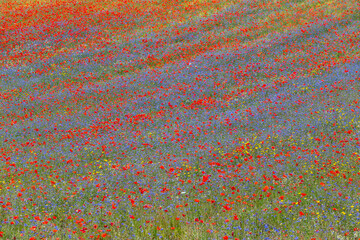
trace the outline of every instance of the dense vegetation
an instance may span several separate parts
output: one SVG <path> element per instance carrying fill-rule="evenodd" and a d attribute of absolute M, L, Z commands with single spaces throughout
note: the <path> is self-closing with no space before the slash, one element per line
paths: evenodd
<path fill-rule="evenodd" d="M 359 2 L 355 0 L 338 1 L 326 0 L 268 0 L 222 1 L 218 0 L 100 1 L 87 0 L 57 2 L 43 1 L 3 1 L 0 6 L 0 80 L 0 238 L 9 239 L 279 239 L 359 239 L 360 155 L 360 55 Z"/>

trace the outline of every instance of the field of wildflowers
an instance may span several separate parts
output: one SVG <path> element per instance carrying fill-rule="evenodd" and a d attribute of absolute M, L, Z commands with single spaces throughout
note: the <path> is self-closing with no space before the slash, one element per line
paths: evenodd
<path fill-rule="evenodd" d="M 4 0 L 0 5 L 0 239 L 286 239 L 360 239 L 360 3 L 356 0 L 160 0 L 96 1 Z"/>

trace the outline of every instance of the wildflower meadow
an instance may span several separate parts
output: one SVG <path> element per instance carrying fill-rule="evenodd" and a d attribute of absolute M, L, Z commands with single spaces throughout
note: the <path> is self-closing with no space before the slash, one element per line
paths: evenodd
<path fill-rule="evenodd" d="M 360 4 L 357 0 L 60 0 L 1 0 L 0 8 L 0 239 L 163 239 L 167 240 L 238 239 L 300 239 L 360 239 Z"/>

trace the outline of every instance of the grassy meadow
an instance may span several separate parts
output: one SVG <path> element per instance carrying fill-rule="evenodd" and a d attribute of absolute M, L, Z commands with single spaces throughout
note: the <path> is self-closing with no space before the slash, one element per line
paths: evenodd
<path fill-rule="evenodd" d="M 0 239 L 164 239 L 168 240 L 237 239 L 299 239 L 360 239 L 360 3 L 356 0 L 135 0 L 124 1 L 94 0 L 59 1 L 39 0 L 0 0 Z"/>

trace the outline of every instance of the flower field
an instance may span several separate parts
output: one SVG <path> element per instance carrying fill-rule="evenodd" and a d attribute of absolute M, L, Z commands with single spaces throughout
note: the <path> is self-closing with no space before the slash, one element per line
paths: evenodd
<path fill-rule="evenodd" d="M 157 0 L 95 1 L 4 0 L 0 4 L 0 239 L 167 239 L 171 240 L 194 239 L 360 239 L 360 3 L 356 0 Z"/>

